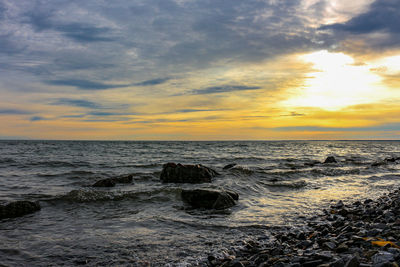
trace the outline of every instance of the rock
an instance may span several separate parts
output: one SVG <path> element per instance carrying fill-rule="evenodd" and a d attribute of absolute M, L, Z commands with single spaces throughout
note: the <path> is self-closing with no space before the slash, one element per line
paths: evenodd
<path fill-rule="evenodd" d="M 127 175 L 125 175 L 113 178 L 111 179 L 116 183 L 132 183 L 133 179 L 133 175 L 131 174 Z"/>
<path fill-rule="evenodd" d="M 323 243 L 323 247 L 327 248 L 328 249 L 333 250 L 337 247 L 336 246 L 333 242 L 328 241 L 328 242 Z"/>
<path fill-rule="evenodd" d="M 324 164 L 329 163 L 337 163 L 337 162 L 335 158 L 335 157 L 332 156 L 328 156 L 324 162 Z"/>
<path fill-rule="evenodd" d="M 345 263 L 343 259 L 341 258 L 337 258 L 339 259 L 336 259 L 328 265 L 330 266 L 328 267 L 344 267 L 345 265 Z"/>
<path fill-rule="evenodd" d="M 212 178 L 219 174 L 217 172 L 207 167 L 200 164 L 194 165 L 186 165 L 171 163 L 163 164 L 163 168 L 160 177 L 161 181 L 165 183 L 210 183 Z"/>
<path fill-rule="evenodd" d="M 103 179 L 98 181 L 94 184 L 91 186 L 96 187 L 113 187 L 117 184 L 115 183 L 131 183 L 133 179 L 133 175 L 126 175 L 122 176 Z"/>
<path fill-rule="evenodd" d="M 38 202 L 24 201 L 15 201 L 17 202 L 12 202 L 6 205 L 0 205 L 0 219 L 9 218 L 19 217 L 28 214 L 35 212 L 41 209 L 41 208 Z"/>
<path fill-rule="evenodd" d="M 238 164 L 235 163 L 231 163 L 233 164 L 229 164 L 223 167 L 223 170 L 231 169 L 232 168 Z"/>
<path fill-rule="evenodd" d="M 113 187 L 117 184 L 116 183 L 112 178 L 105 178 L 107 179 L 103 179 L 98 181 L 94 184 L 91 186 L 96 187 Z"/>
<path fill-rule="evenodd" d="M 359 267 L 360 264 L 358 258 L 355 256 L 353 256 L 346 262 L 345 267 Z"/>
<path fill-rule="evenodd" d="M 216 209 L 225 209 L 233 206 L 236 204 L 233 197 L 230 195 L 234 193 L 221 190 L 209 189 L 196 189 L 194 190 L 182 190 L 181 195 L 182 199 L 193 207 L 195 208 Z M 238 197 L 237 193 L 235 193 L 237 196 Z"/>
<path fill-rule="evenodd" d="M 380 265 L 385 263 L 388 262 L 394 261 L 394 255 L 392 253 L 384 251 L 379 251 L 379 252 L 373 255 L 372 257 L 372 261 L 374 265 Z"/>
<path fill-rule="evenodd" d="M 349 250 L 349 248 L 345 243 L 341 243 L 336 249 L 337 254 L 338 253 L 342 253 L 345 252 Z"/>

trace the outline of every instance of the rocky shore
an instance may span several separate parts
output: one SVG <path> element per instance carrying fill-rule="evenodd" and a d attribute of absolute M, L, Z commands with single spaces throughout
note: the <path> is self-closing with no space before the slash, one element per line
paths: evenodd
<path fill-rule="evenodd" d="M 284 227 L 270 229 L 271 236 L 260 237 L 256 240 L 248 241 L 217 255 L 209 255 L 206 264 L 208 266 L 240 267 L 245 266 L 254 266 L 258 267 L 269 266 L 281 267 L 285 266 L 298 267 L 311 267 L 315 266 L 326 267 L 345 267 L 370 266 L 377 267 L 400 266 L 400 190 L 398 189 L 375 200 L 367 199 L 349 204 L 345 204 L 341 201 L 324 210 L 322 215 L 317 215 L 306 220 L 303 226 L 294 228 Z"/>

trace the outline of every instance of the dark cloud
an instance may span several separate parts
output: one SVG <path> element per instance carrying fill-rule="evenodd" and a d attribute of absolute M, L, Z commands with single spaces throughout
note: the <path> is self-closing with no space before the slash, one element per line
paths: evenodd
<path fill-rule="evenodd" d="M 344 23 L 333 24 L 322 27 L 322 29 L 329 29 L 346 31 L 357 34 L 371 33 L 377 31 L 383 31 L 395 33 L 400 33 L 400 0 L 379 0 L 371 4 L 369 11 L 353 18 L 348 21 Z"/>
<path fill-rule="evenodd" d="M 0 115 L 17 115 L 32 114 L 32 112 L 26 110 L 20 109 L 0 109 Z"/>
<path fill-rule="evenodd" d="M 0 34 L 0 53 L 3 53 L 7 55 L 11 55 L 20 53 L 26 49 L 28 47 L 24 45 L 17 42 L 12 34 L 8 33 L 9 34 Z"/>
<path fill-rule="evenodd" d="M 94 116 L 122 116 L 133 115 L 137 115 L 137 113 L 115 112 L 98 111 L 95 111 L 87 113 L 87 115 Z"/>
<path fill-rule="evenodd" d="M 3 20 L 5 18 L 6 10 L 7 10 L 5 6 L 4 7 L 4 3 L 0 2 L 0 20 Z"/>
<path fill-rule="evenodd" d="M 344 23 L 338 23 L 324 26 L 319 29 L 333 31 L 335 37 L 338 41 L 343 40 L 351 40 L 356 37 L 365 41 L 365 46 L 373 49 L 380 50 L 393 47 L 399 47 L 400 39 L 400 0 L 379 0 L 372 3 L 368 11 L 355 17 Z M 377 32 L 386 34 L 378 37 L 379 38 L 370 35 Z"/>
<path fill-rule="evenodd" d="M 172 78 L 156 78 L 158 79 L 153 79 L 144 81 L 142 82 L 136 83 L 133 85 L 138 86 L 147 86 L 158 85 L 166 82 Z"/>
<path fill-rule="evenodd" d="M 262 89 L 262 87 L 256 86 L 252 86 L 232 85 L 227 85 L 225 86 L 215 86 L 209 87 L 202 89 L 193 90 L 188 94 L 193 94 L 197 95 L 204 94 L 209 94 L 222 93 L 229 92 L 240 91 L 257 90 Z"/>
<path fill-rule="evenodd" d="M 36 31 L 40 31 L 51 30 L 59 32 L 65 36 L 75 41 L 80 42 L 103 42 L 114 41 L 114 39 L 107 35 L 113 32 L 109 27 L 100 27 L 92 25 L 87 23 L 69 22 L 63 22 L 57 21 L 54 17 L 52 13 L 47 13 L 39 12 L 35 11 L 35 12 L 26 14 L 28 21 L 27 21 Z"/>
<path fill-rule="evenodd" d="M 47 120 L 47 118 L 40 116 L 34 116 L 32 117 L 28 120 L 33 121 L 31 122 L 38 121 Z"/>
<path fill-rule="evenodd" d="M 87 90 L 103 90 L 115 88 L 122 88 L 127 87 L 132 85 L 109 84 L 108 84 L 96 82 L 86 80 L 72 79 L 62 79 L 60 80 L 54 80 L 46 81 L 47 84 L 61 86 L 70 86 L 78 88 L 76 89 Z"/>
<path fill-rule="evenodd" d="M 60 98 L 50 103 L 53 105 L 62 105 L 79 107 L 96 109 L 99 108 L 101 108 L 101 105 L 91 101 L 80 99 L 61 98 Z"/>

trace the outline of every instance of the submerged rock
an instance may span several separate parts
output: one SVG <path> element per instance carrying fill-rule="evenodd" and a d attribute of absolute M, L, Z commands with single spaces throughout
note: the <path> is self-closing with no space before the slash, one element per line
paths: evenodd
<path fill-rule="evenodd" d="M 234 163 L 231 163 L 233 164 L 229 164 L 223 167 L 223 170 L 227 170 L 232 168 L 236 166 L 238 164 Z"/>
<path fill-rule="evenodd" d="M 94 184 L 91 186 L 96 187 L 113 187 L 117 184 L 116 183 L 112 178 L 105 178 L 107 179 L 103 179 L 98 181 Z"/>
<path fill-rule="evenodd" d="M 336 158 L 332 156 L 328 156 L 324 162 L 325 164 L 328 163 L 337 163 L 336 159 L 334 159 Z"/>
<path fill-rule="evenodd" d="M 117 184 L 115 183 L 131 183 L 133 179 L 133 175 L 126 175 L 117 177 L 112 178 L 108 178 L 97 181 L 96 183 L 91 186 L 95 187 L 113 187 Z"/>
<path fill-rule="evenodd" d="M 197 189 L 193 190 L 182 190 L 181 195 L 182 199 L 193 207 L 195 208 L 216 209 L 225 209 L 231 207 L 235 205 L 235 200 L 238 200 L 239 196 L 236 192 L 220 190 L 210 189 Z"/>
<path fill-rule="evenodd" d="M 9 218 L 19 217 L 28 214 L 35 212 L 41 209 L 41 208 L 38 202 L 24 201 L 16 201 L 3 206 L 4 205 L 0 205 L 0 219 Z"/>
<path fill-rule="evenodd" d="M 160 177 L 161 181 L 165 183 L 210 183 L 212 178 L 219 174 L 210 168 L 207 167 L 200 164 L 192 165 L 186 165 L 171 163 L 163 164 L 163 168 Z"/>
<path fill-rule="evenodd" d="M 119 183 L 131 183 L 133 180 L 133 175 L 131 174 L 127 175 L 125 175 L 113 178 L 112 178 L 114 182 Z"/>

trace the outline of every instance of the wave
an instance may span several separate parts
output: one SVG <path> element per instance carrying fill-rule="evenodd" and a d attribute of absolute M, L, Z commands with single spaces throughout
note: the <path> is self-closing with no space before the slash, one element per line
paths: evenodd
<path fill-rule="evenodd" d="M 115 192 L 109 191 L 102 191 L 90 189 L 80 189 L 71 191 L 65 195 L 59 196 L 49 200 L 52 201 L 62 201 L 82 203 L 91 202 L 111 201 L 134 200 L 138 200 L 142 199 L 146 201 L 164 201 L 176 198 L 180 195 L 181 189 L 173 187 L 175 188 L 164 188 L 146 191 L 119 191 Z"/>
<path fill-rule="evenodd" d="M 59 173 L 49 174 L 45 173 L 41 173 L 35 174 L 39 177 L 58 177 L 73 176 L 77 176 L 77 175 L 81 176 L 85 176 L 94 175 L 94 174 L 99 175 L 99 174 L 100 173 L 97 173 L 89 171 L 85 171 L 79 170 L 81 171 L 74 171 Z M 102 174 L 100 174 L 100 175 L 104 175 Z"/>
<path fill-rule="evenodd" d="M 271 187 L 282 187 L 292 189 L 299 189 L 307 186 L 307 185 L 306 181 L 302 180 L 293 182 L 281 181 L 276 181 L 266 182 L 262 183 L 266 186 Z"/>
<path fill-rule="evenodd" d="M 39 161 L 35 162 L 30 162 L 25 165 L 36 166 L 42 166 L 55 168 L 64 167 L 75 167 L 73 168 L 80 167 L 84 167 L 91 166 L 91 164 L 87 162 L 83 161 L 76 162 L 60 161 Z"/>
<path fill-rule="evenodd" d="M 9 163 L 16 163 L 16 161 L 14 159 L 10 158 L 0 158 L 0 164 Z"/>

